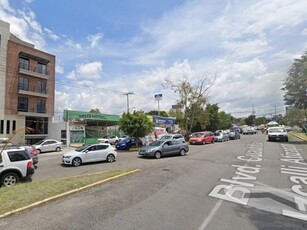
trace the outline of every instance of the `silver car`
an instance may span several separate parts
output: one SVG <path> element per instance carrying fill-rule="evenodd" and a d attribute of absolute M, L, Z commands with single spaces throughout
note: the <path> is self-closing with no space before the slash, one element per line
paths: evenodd
<path fill-rule="evenodd" d="M 154 142 L 153 142 L 146 146 L 142 147 L 139 151 L 139 155 L 143 156 L 154 157 L 158 159 L 165 156 L 178 155 L 184 156 L 189 151 L 189 147 L 187 143 L 182 142 L 182 140 L 158 140 Z"/>
<path fill-rule="evenodd" d="M 43 152 L 49 152 L 54 151 L 58 152 L 61 151 L 63 143 L 59 141 L 52 139 L 45 139 L 47 140 L 42 140 L 32 146 L 36 148 L 36 150 L 38 154 L 42 153 Z"/>

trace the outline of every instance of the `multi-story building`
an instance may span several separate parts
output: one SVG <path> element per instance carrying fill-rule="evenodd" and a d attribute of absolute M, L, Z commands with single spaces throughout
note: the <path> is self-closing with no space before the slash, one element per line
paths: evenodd
<path fill-rule="evenodd" d="M 40 139 L 48 137 L 48 128 L 52 121 L 54 114 L 55 82 L 55 56 L 34 48 L 34 45 L 23 41 L 10 33 L 10 24 L 0 20 L 0 137 L 9 137 L 14 135 L 13 140 L 19 144 L 23 143 L 28 144 L 32 144 Z"/>

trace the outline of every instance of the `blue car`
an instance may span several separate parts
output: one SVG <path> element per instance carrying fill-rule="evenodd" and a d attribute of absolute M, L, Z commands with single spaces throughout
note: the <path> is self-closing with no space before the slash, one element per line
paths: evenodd
<path fill-rule="evenodd" d="M 117 142 L 115 146 L 117 150 L 128 150 L 132 147 L 137 146 L 143 146 L 143 144 L 141 140 L 139 138 L 138 140 L 135 138 L 128 137 L 121 140 L 122 141 Z"/>

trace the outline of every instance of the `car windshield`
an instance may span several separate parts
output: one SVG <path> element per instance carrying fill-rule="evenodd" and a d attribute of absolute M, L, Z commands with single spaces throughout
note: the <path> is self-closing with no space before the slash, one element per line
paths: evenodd
<path fill-rule="evenodd" d="M 155 141 L 149 144 L 149 146 L 161 146 L 164 142 L 165 141 L 157 140 L 159 141 Z"/>
<path fill-rule="evenodd" d="M 130 141 L 130 138 L 127 137 L 127 138 L 122 139 L 121 142 L 126 143 Z"/>
<path fill-rule="evenodd" d="M 270 128 L 268 131 L 269 133 L 276 132 L 285 132 L 283 128 Z"/>
<path fill-rule="evenodd" d="M 40 141 L 35 144 L 36 145 L 40 145 L 45 141 L 43 140 Z"/>
<path fill-rule="evenodd" d="M 172 138 L 173 137 L 169 135 L 165 135 L 161 137 L 160 140 L 167 140 Z"/>
<path fill-rule="evenodd" d="M 204 134 L 205 133 L 194 133 L 193 137 L 202 137 Z"/>
<path fill-rule="evenodd" d="M 75 150 L 75 151 L 80 152 L 81 152 L 90 146 L 91 145 L 84 145 L 80 147 Z"/>

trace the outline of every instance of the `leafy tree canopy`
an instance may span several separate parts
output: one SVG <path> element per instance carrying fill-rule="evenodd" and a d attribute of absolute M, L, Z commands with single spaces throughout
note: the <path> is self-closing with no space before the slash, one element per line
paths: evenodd
<path fill-rule="evenodd" d="M 154 126 L 153 122 L 148 118 L 146 114 L 145 114 L 141 111 L 135 111 L 132 113 L 124 113 L 119 121 L 119 129 L 121 130 L 126 134 L 132 137 L 139 138 L 143 137 L 150 133 L 153 130 Z"/>
<path fill-rule="evenodd" d="M 281 89 L 285 91 L 284 98 L 286 105 L 293 106 L 299 109 L 303 109 L 305 114 L 305 118 L 307 118 L 307 99 L 306 101 L 307 95 L 307 50 L 299 59 L 295 59 L 288 72 L 288 75 L 284 82 L 284 88 Z"/>
<path fill-rule="evenodd" d="M 168 113 L 165 111 L 152 110 L 146 113 L 147 115 L 158 116 L 165 117 L 169 117 Z"/>

